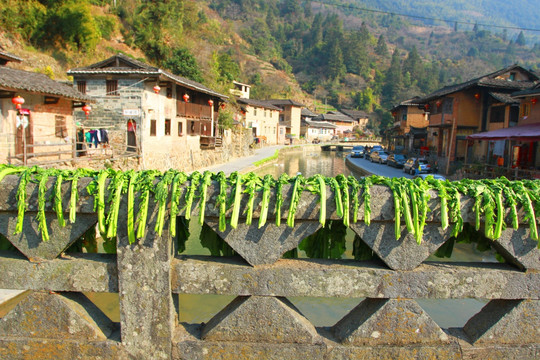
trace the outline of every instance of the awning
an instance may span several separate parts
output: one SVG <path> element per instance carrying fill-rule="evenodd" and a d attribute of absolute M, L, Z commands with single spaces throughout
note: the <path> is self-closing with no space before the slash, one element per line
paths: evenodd
<path fill-rule="evenodd" d="M 526 125 L 500 129 L 486 132 L 478 133 L 467 136 L 467 139 L 472 140 L 508 140 L 531 141 L 540 141 L 540 123 L 535 124 Z"/>

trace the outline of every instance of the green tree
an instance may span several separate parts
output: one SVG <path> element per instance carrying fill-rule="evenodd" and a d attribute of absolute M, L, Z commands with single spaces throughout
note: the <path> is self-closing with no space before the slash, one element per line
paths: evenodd
<path fill-rule="evenodd" d="M 101 38 L 101 34 L 97 23 L 92 15 L 91 9 L 89 5 L 86 1 L 81 2 L 70 0 L 58 4 L 58 7 L 50 7 L 47 12 L 47 16 L 41 29 L 40 33 L 36 35 L 36 41 L 53 46 L 60 44 L 73 47 L 79 51 L 93 51 Z"/>
<path fill-rule="evenodd" d="M 171 56 L 167 57 L 165 61 L 163 61 L 163 66 L 168 69 L 174 74 L 180 76 L 193 80 L 193 81 L 202 82 L 203 80 L 200 69 L 197 62 L 195 58 L 187 48 L 178 48 L 172 51 Z"/>
<path fill-rule="evenodd" d="M 418 78 L 420 76 L 422 61 L 415 46 L 413 46 L 407 57 L 403 63 L 402 73 L 404 74 L 408 72 L 413 80 Z"/>
<path fill-rule="evenodd" d="M 383 34 L 381 34 L 378 39 L 377 44 L 375 48 L 375 53 L 380 56 L 384 56 L 384 57 L 388 55 L 388 48 Z"/>
<path fill-rule="evenodd" d="M 341 49 L 337 43 L 333 43 L 330 49 L 329 55 L 328 68 L 328 72 L 329 78 L 333 80 L 338 81 L 344 76 L 346 72 L 346 68 L 343 59 L 343 55 Z"/>
<path fill-rule="evenodd" d="M 515 42 L 515 44 L 521 46 L 525 46 L 526 44 L 525 35 L 524 37 L 523 31 L 520 31 L 520 32 Z"/>
<path fill-rule="evenodd" d="M 385 107 L 389 108 L 397 103 L 403 86 L 402 73 L 399 52 L 397 48 L 396 48 L 393 54 L 390 66 L 386 73 L 385 80 L 382 90 L 383 103 Z"/>

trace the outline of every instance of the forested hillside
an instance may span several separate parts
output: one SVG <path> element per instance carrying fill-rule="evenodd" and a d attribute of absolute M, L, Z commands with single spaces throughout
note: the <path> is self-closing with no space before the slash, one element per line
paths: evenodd
<path fill-rule="evenodd" d="M 47 73 L 52 77 L 63 78 L 68 68 L 98 61 L 119 51 L 205 84 L 225 93 L 233 79 L 251 84 L 253 98 L 292 97 L 320 110 L 323 102 L 339 108 L 354 108 L 371 112 L 382 126 L 389 121 L 388 109 L 402 100 L 431 92 L 443 86 L 483 74 L 513 63 L 535 69 L 540 65 L 540 45 L 534 43 L 538 32 L 486 27 L 481 24 L 507 25 L 514 27 L 535 27 L 540 11 L 531 1 L 478 1 L 450 0 L 443 3 L 424 0 L 409 1 L 371 0 L 360 1 L 248 0 L 159 0 L 153 1 L 132 0 L 0 0 L 0 17 L 4 32 L 0 36 L 0 46 L 28 60 L 20 66 Z M 394 13 L 420 15 L 423 19 L 399 16 Z M 442 23 L 433 18 L 451 20 Z"/>

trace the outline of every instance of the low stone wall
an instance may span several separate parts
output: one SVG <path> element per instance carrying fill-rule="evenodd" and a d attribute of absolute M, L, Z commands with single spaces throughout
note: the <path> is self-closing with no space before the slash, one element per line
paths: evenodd
<path fill-rule="evenodd" d="M 374 186 L 371 191 L 372 204 L 371 225 L 365 225 L 362 210 L 358 222 L 350 225 L 382 261 L 281 259 L 283 253 L 297 247 L 300 241 L 320 228 L 318 217 L 318 196 L 305 192 L 299 203 L 294 227 L 276 226 L 272 218 L 259 229 L 256 219 L 248 226 L 242 218 L 237 228 L 219 231 L 216 199 L 220 191 L 216 183 L 210 187 L 205 220 L 240 256 L 225 258 L 175 255 L 175 244 L 166 230 L 160 238 L 154 231 L 157 209 L 150 208 L 145 237 L 129 245 L 126 226 L 127 202 L 121 201 L 116 255 L 79 253 L 66 255 L 62 252 L 97 222 L 93 199 L 86 190 L 89 179 L 80 179 L 76 222 L 60 228 L 49 203 L 46 214 L 51 239 L 47 242 L 42 242 L 36 219 L 37 203 L 37 184 L 28 184 L 28 206 L 22 233 L 13 236 L 17 217 L 16 194 L 19 177 L 7 176 L 0 187 L 0 231 L 21 253 L 0 251 L 0 288 L 28 290 L 23 299 L 0 320 L 0 359 L 38 358 L 46 359 L 378 359 L 540 359 L 539 327 L 540 321 L 540 253 L 526 226 L 504 230 L 502 237 L 492 243 L 507 260 L 507 264 L 425 262 L 426 258 L 448 239 L 449 233 L 440 229 L 438 201 L 434 193 L 421 245 L 404 230 L 399 241 L 394 238 L 394 212 L 391 192 L 386 187 Z M 415 300 L 422 299 L 461 299 L 466 298 L 487 299 L 487 305 L 462 328 L 444 329 L 439 327 Z M 366 299 L 332 327 L 316 327 L 286 298 L 309 296 Z M 232 295 L 236 298 L 207 323 L 194 324 L 179 323 L 175 307 L 175 294 L 209 294 Z M 112 323 L 81 292 L 110 292 L 120 294 L 120 323 Z M 464 221 L 473 222 L 472 201 L 464 197 L 461 202 Z M 337 219 L 332 191 L 328 191 L 327 218 Z M 64 205 L 69 201 L 69 186 L 64 185 Z M 285 203 L 290 199 L 292 188 L 284 187 Z M 195 202 L 192 215 L 195 219 L 200 207 Z M 249 200 L 244 194 L 243 205 Z M 275 204 L 270 204 L 270 215 Z"/>

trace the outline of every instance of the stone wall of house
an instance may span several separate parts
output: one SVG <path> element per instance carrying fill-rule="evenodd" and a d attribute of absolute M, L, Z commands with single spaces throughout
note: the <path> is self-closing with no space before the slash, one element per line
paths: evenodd
<path fill-rule="evenodd" d="M 21 234 L 13 235 L 17 216 L 16 193 L 19 177 L 7 176 L 0 187 L 0 231 L 20 252 L 0 252 L 0 288 L 28 290 L 0 320 L 0 359 L 39 358 L 44 359 L 321 359 L 536 359 L 540 357 L 538 326 L 540 322 L 540 259 L 536 241 L 531 240 L 528 227 L 507 228 L 493 245 L 506 260 L 506 264 L 425 262 L 449 237 L 449 230 L 441 229 L 437 196 L 433 192 L 422 243 L 418 244 L 412 235 L 404 231 L 399 241 L 394 238 L 394 214 L 392 194 L 386 187 L 374 186 L 371 191 L 372 203 L 371 225 L 363 223 L 363 212 L 351 227 L 381 261 L 282 259 L 282 255 L 320 227 L 318 216 L 319 198 L 306 190 L 299 200 L 294 228 L 285 226 L 286 210 L 280 227 L 271 217 L 263 227 L 258 226 L 259 209 L 255 211 L 253 225 L 246 225 L 243 216 L 235 229 L 218 230 L 219 215 L 215 205 L 220 186 L 214 183 L 208 190 L 205 221 L 239 254 L 234 258 L 223 258 L 175 255 L 175 245 L 166 229 L 160 237 L 153 231 L 158 211 L 152 198 L 145 236 L 130 245 L 126 226 L 127 202 L 121 202 L 115 255 L 79 253 L 63 254 L 64 250 L 98 221 L 93 202 L 85 188 L 91 179 L 80 179 L 76 221 L 61 228 L 51 207 L 47 206 L 46 215 L 51 238 L 47 243 L 41 240 L 36 218 L 37 196 L 36 184 L 28 184 L 28 209 Z M 467 298 L 486 299 L 488 304 L 461 328 L 442 329 L 418 303 L 416 299 L 463 299 Z M 366 298 L 332 327 L 316 327 L 289 301 L 288 297 Z M 234 300 L 208 322 L 196 324 L 179 323 L 175 304 L 176 294 L 210 294 L 235 296 Z M 113 323 L 82 292 L 119 293 L 120 323 Z M 464 222 L 474 222 L 473 200 L 462 197 L 462 214 Z M 336 218 L 333 194 L 327 189 L 327 218 Z M 288 209 L 293 186 L 284 186 L 284 209 Z M 192 214 L 196 219 L 199 208 L 197 193 Z M 70 185 L 67 181 L 63 186 L 67 205 Z M 244 193 L 241 204 L 244 209 L 249 196 Z M 273 214 L 274 204 L 272 200 L 268 214 Z M 262 202 L 258 193 L 255 204 Z"/>

